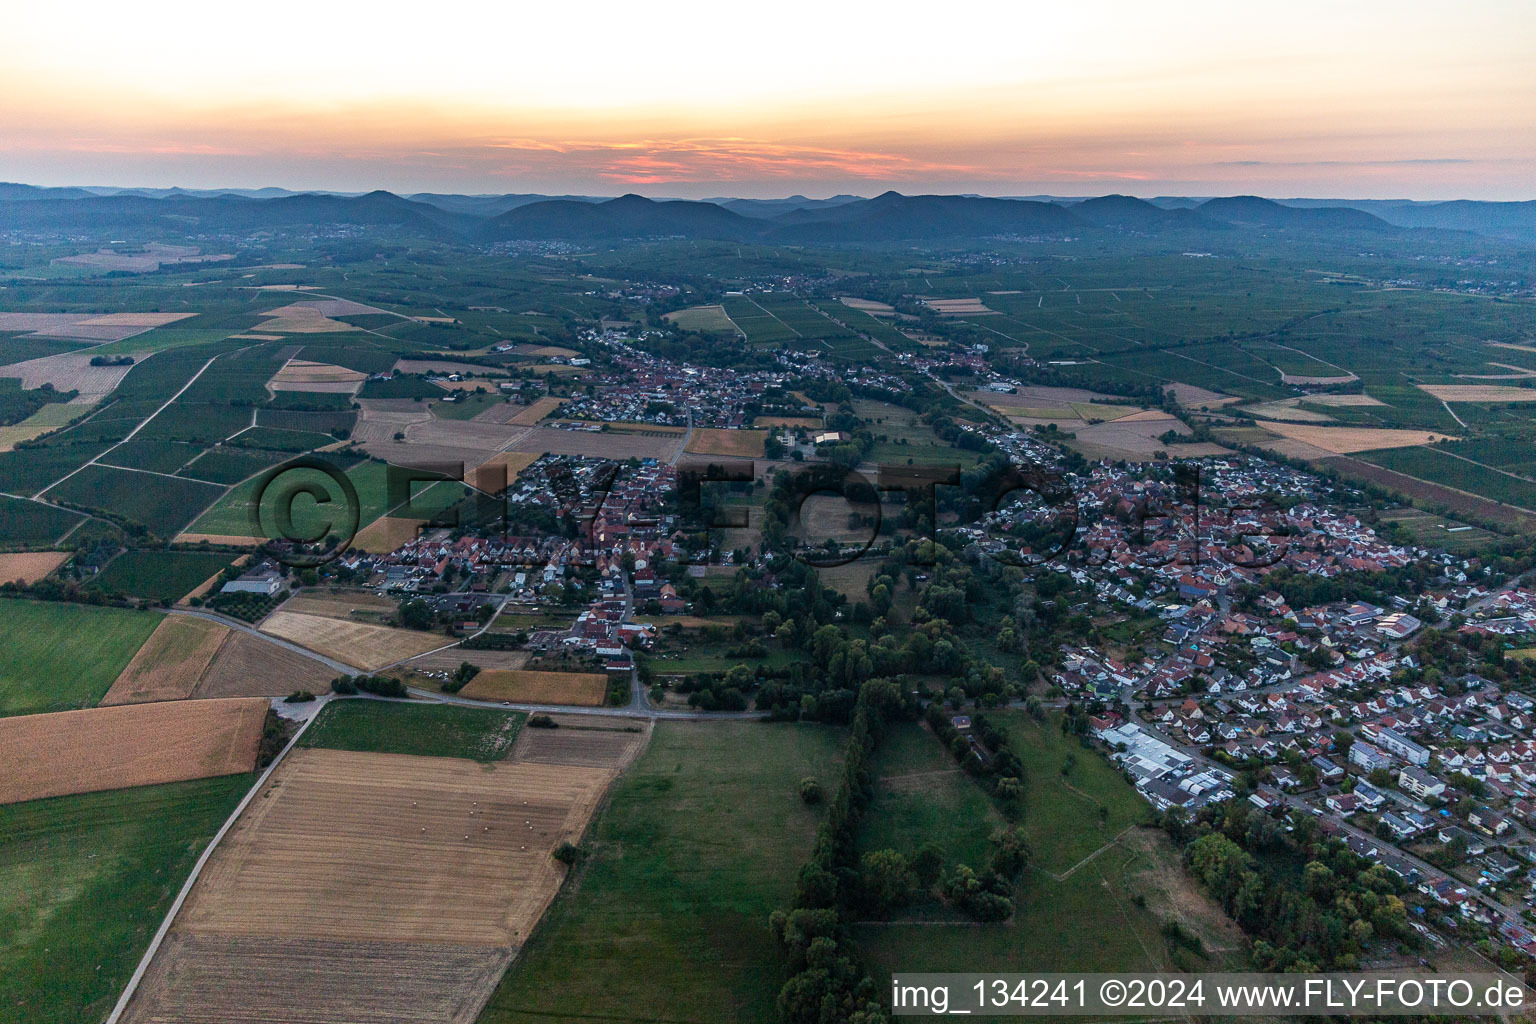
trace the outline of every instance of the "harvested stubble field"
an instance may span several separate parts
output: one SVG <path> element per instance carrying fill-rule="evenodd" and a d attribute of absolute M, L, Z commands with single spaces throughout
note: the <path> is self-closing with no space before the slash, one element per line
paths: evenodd
<path fill-rule="evenodd" d="M 459 759 L 304 748 L 294 751 L 227 836 L 190 898 L 175 928 L 182 933 L 511 947 L 522 943 L 562 880 L 564 870 L 548 855 L 559 842 L 579 836 L 613 774 L 612 768 L 507 762 L 485 765 Z"/>
<path fill-rule="evenodd" d="M 390 552 L 413 540 L 428 520 L 385 516 L 374 521 L 358 533 L 351 546 L 368 553 L 382 554 Z"/>
<path fill-rule="evenodd" d="M 1536 402 L 1536 389 L 1499 385 L 1419 385 L 1419 389 L 1442 401 L 1457 403 L 1485 403 Z"/>
<path fill-rule="evenodd" d="M 509 418 L 506 422 L 513 425 L 532 426 L 537 424 L 561 406 L 563 399 L 552 396 L 544 396 L 525 407 Z"/>
<path fill-rule="evenodd" d="M 326 691 L 335 673 L 320 662 L 304 655 L 240 631 L 231 631 L 192 692 L 193 698 L 211 698 L 245 696 L 285 696 L 297 690 L 307 690 L 317 693 Z"/>
<path fill-rule="evenodd" d="M 553 718 L 560 727 L 555 729 L 524 729 L 520 734 L 512 756 L 515 761 L 537 764 L 603 767 L 621 770 L 633 762 L 643 749 L 648 739 L 648 734 L 629 720 L 587 716 L 557 715 Z"/>
<path fill-rule="evenodd" d="M 482 669 L 501 670 L 513 670 L 522 669 L 532 655 L 527 650 L 481 650 L 456 647 L 426 655 L 411 662 L 411 668 L 426 671 L 453 671 L 466 662 Z"/>
<path fill-rule="evenodd" d="M 602 765 L 518 762 L 483 765 L 453 758 L 299 748 L 275 773 L 212 857 L 123 1018 L 135 1024 L 169 1021 L 335 1024 L 471 1024 L 505 969 L 558 890 L 566 872 L 550 855 L 559 842 L 578 838 L 623 762 L 615 756 Z"/>
<path fill-rule="evenodd" d="M 56 569 L 70 556 L 69 552 L 42 551 L 23 553 L 0 553 L 0 582 L 12 582 L 17 581 L 28 583 L 44 578 Z"/>
<path fill-rule="evenodd" d="M 460 691 L 460 696 L 478 700 L 541 704 L 563 704 L 581 706 L 600 706 L 605 699 L 608 681 L 606 675 L 599 673 L 554 672 L 523 670 L 486 669 L 480 672 Z"/>
<path fill-rule="evenodd" d="M 364 942 L 172 933 L 168 936 L 123 1019 L 124 1024 L 163 1024 L 172 1020 L 186 1024 L 284 1024 L 332 1022 L 351 1024 L 474 1024 L 486 993 L 495 985 L 515 951 L 509 948 L 388 942 Z"/>
<path fill-rule="evenodd" d="M 442 635 L 353 622 L 324 616 L 278 611 L 269 616 L 260 626 L 263 632 L 286 639 L 323 655 L 370 672 L 446 645 L 449 641 Z"/>
<path fill-rule="evenodd" d="M 1456 440 L 1457 438 L 1432 432 L 1413 430 L 1317 426 L 1276 422 L 1267 422 L 1265 429 L 1289 439 L 1299 441 L 1334 454 L 1343 454 L 1380 449 L 1414 446 L 1432 443 L 1438 440 Z"/>
<path fill-rule="evenodd" d="M 0 719 L 0 762 L 10 766 L 0 780 L 0 803 L 249 772 L 253 767 L 270 702 L 257 697 L 224 700 L 163 702 Z"/>
<path fill-rule="evenodd" d="M 689 454 L 714 455 L 743 458 L 757 458 L 763 455 L 765 441 L 768 435 L 767 431 L 698 428 L 694 430 L 685 450 Z"/>
<path fill-rule="evenodd" d="M 168 615 L 114 682 L 102 701 L 102 706 L 109 706 L 184 699 L 191 696 L 231 631 L 228 627 L 212 621 L 185 615 Z"/>
<path fill-rule="evenodd" d="M 281 611 L 299 614 L 316 615 L 346 620 L 362 618 L 369 619 L 393 615 L 397 609 L 396 602 L 372 592 L 360 590 L 346 590 L 334 591 L 324 588 L 312 588 L 295 595 L 282 605 Z"/>
<path fill-rule="evenodd" d="M 753 426 L 758 428 L 819 429 L 824 425 L 824 419 L 817 417 L 790 417 L 760 416 L 754 419 Z"/>

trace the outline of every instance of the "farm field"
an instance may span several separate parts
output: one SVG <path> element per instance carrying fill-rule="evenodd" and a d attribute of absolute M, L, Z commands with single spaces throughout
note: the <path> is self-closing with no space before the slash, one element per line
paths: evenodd
<path fill-rule="evenodd" d="M 1396 449 L 1359 452 L 1357 456 L 1360 460 L 1391 470 L 1498 502 L 1506 503 L 1527 510 L 1536 510 L 1536 482 L 1437 448 L 1423 447 L 1408 447 Z"/>
<path fill-rule="evenodd" d="M 1440 440 L 1455 440 L 1443 434 L 1421 431 L 1322 426 L 1274 422 L 1267 422 L 1264 429 L 1287 438 L 1311 445 L 1333 454 L 1347 454 L 1382 449 L 1424 445 Z"/>
<path fill-rule="evenodd" d="M 44 546 L 56 543 L 85 519 L 81 514 L 40 502 L 0 495 L 0 543 L 9 546 Z"/>
<path fill-rule="evenodd" d="M 603 1018 L 756 1023 L 774 1019 L 774 1002 L 782 979 L 767 922 L 769 913 L 789 900 L 798 868 L 808 854 L 821 813 L 799 801 L 794 785 L 804 776 L 816 776 L 828 787 L 837 775 L 843 733 L 823 727 L 787 724 L 658 722 L 647 750 L 617 785 L 589 840 L 592 850 L 578 885 L 561 896 L 520 954 L 481 1017 L 482 1024 L 569 1024 Z M 636 949 L 645 949 L 647 971 L 634 970 Z M 563 728 L 525 732 L 561 734 Z"/>
<path fill-rule="evenodd" d="M 293 752 L 215 853 L 124 1017 L 133 1023 L 175 1018 L 225 1019 L 230 1009 L 259 1006 L 261 1021 L 363 1024 L 405 1021 L 469 1024 L 565 879 L 565 869 L 549 855 L 560 842 L 578 839 L 623 760 L 596 765 L 515 760 L 486 765 L 455 758 L 307 748 Z"/>
<path fill-rule="evenodd" d="M 523 942 L 557 888 L 564 873 L 548 854 L 560 841 L 580 833 L 612 775 L 612 770 L 582 766 L 506 763 L 490 768 L 458 759 L 303 748 L 291 755 L 224 841 L 174 927 L 184 934 L 240 935 L 367 942 L 380 941 L 511 948 Z M 357 864 L 398 865 L 394 871 L 357 872 Z M 274 891 L 273 879 L 291 880 Z"/>
<path fill-rule="evenodd" d="M 333 701 L 300 740 L 302 746 L 363 752 L 448 757 L 487 762 L 504 760 L 512 749 L 526 715 L 516 712 L 441 704 L 418 704 L 360 699 Z"/>
<path fill-rule="evenodd" d="M 100 465 L 87 467 L 47 492 L 49 500 L 64 501 L 95 512 L 124 517 L 144 526 L 160 537 L 171 538 L 223 494 L 224 489 L 220 486 L 199 481 L 147 475 L 143 473 Z"/>
<path fill-rule="evenodd" d="M 0 757 L 9 767 L 0 782 L 0 803 L 13 803 L 42 798 L 248 772 L 253 768 L 270 703 L 258 697 L 207 701 L 174 701 L 0 718 Z"/>
<path fill-rule="evenodd" d="M 553 396 L 544 396 L 519 411 L 509 418 L 506 422 L 515 425 L 532 426 L 537 424 L 551 414 L 563 404 L 563 399 Z"/>
<path fill-rule="evenodd" d="M 167 615 L 114 682 L 101 702 L 102 706 L 185 699 L 191 696 L 221 647 L 232 631 L 220 623 L 184 615 Z"/>
<path fill-rule="evenodd" d="M 124 609 L 0 599 L 0 648 L 6 655 L 0 662 L 0 716 L 94 707 L 162 620 L 162 614 Z"/>
<path fill-rule="evenodd" d="M 367 590 L 332 587 L 312 587 L 301 590 L 282 605 L 282 610 L 287 612 L 323 616 L 346 620 L 355 619 L 379 620 L 392 617 L 397 612 L 397 602 Z"/>
<path fill-rule="evenodd" d="M 234 555 L 218 552 L 134 550 L 124 553 L 111 561 L 91 582 L 91 588 L 141 598 L 156 602 L 174 602 L 232 563 Z"/>
<path fill-rule="evenodd" d="M 720 305 L 706 305 L 680 310 L 668 314 L 664 317 L 682 330 L 734 335 L 742 333 Z"/>
<path fill-rule="evenodd" d="M 715 455 L 742 458 L 759 458 L 763 456 L 764 443 L 768 435 L 766 431 L 748 430 L 731 430 L 695 428 L 685 450 L 688 454 Z"/>
<path fill-rule="evenodd" d="M 239 631 L 230 631 L 191 694 L 195 698 L 250 696 L 286 696 L 298 690 L 325 693 L 335 672 L 314 659 Z"/>
<path fill-rule="evenodd" d="M 105 1019 L 196 858 L 251 784 L 248 774 L 108 791 L 0 806 L 0 920 L 7 924 L 0 932 L 0 1020 L 24 1024 L 77 1024 Z"/>
<path fill-rule="evenodd" d="M 606 674 L 487 669 L 480 672 L 459 692 L 462 697 L 479 700 L 542 704 L 566 704 L 582 706 L 600 706 L 605 700 L 608 682 Z"/>
<path fill-rule="evenodd" d="M 421 632 L 350 621 L 317 615 L 303 614 L 280 610 L 269 616 L 260 626 L 263 632 L 285 639 L 323 655 L 370 672 L 448 644 L 450 640 L 441 634 Z"/>
<path fill-rule="evenodd" d="M 49 551 L 40 551 L 29 553 L 0 553 L 0 582 L 17 582 L 30 583 L 47 576 L 71 556 L 69 552 Z"/>

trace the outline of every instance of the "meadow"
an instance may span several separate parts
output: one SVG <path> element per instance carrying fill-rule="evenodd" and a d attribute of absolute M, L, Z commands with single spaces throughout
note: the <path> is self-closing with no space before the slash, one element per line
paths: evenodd
<path fill-rule="evenodd" d="M 94 707 L 164 616 L 158 613 L 82 605 L 0 599 L 0 649 L 6 652 L 0 663 L 0 715 L 16 715 Z"/>
<path fill-rule="evenodd" d="M 361 699 L 336 701 L 327 706 L 299 742 L 304 746 L 362 752 L 407 754 L 461 758 L 485 762 L 503 760 L 510 751 L 525 717 L 524 713 L 441 704 L 418 704 Z"/>
<path fill-rule="evenodd" d="M 789 902 L 798 868 L 808 854 L 822 809 L 806 807 L 795 793 L 798 779 L 814 775 L 830 788 L 837 772 L 842 733 L 823 727 L 787 724 L 660 722 L 642 758 L 619 780 L 586 841 L 591 852 L 519 955 L 480 1019 L 483 1024 L 524 1024 L 601 1019 L 738 1022 L 773 1020 L 775 998 L 782 981 L 767 918 L 772 910 Z"/>
<path fill-rule="evenodd" d="M 1160 833 L 1141 827 L 1150 818 L 1150 809 L 1130 785 L 1098 753 L 1061 734 L 1053 717 L 1040 724 L 1017 711 L 987 713 L 1008 733 L 1012 747 L 1025 763 L 1022 823 L 1031 852 L 1030 866 L 1016 887 L 1017 909 L 1012 921 L 986 925 L 936 920 L 930 912 L 922 920 L 856 924 L 857 946 L 881 988 L 893 970 L 974 971 L 1015 970 L 1020 963 L 1041 971 L 1146 971 L 1171 969 L 1173 954 L 1161 932 L 1163 922 L 1174 917 L 1200 937 L 1211 959 L 1204 969 L 1236 969 L 1243 959 L 1234 928 L 1209 901 L 1184 883 L 1176 852 Z M 896 728 L 876 755 L 876 799 L 859 838 L 862 849 L 887 846 L 910 851 L 929 841 L 938 843 L 952 862 L 964 856 L 977 857 L 998 814 L 975 782 L 955 770 L 954 762 L 931 735 Z M 880 808 L 890 811 L 894 820 L 881 822 Z"/>
<path fill-rule="evenodd" d="M 0 1021 L 30 1024 L 73 1024 L 105 1018 L 198 855 L 252 783 L 249 774 L 218 778 L 102 792 L 0 806 Z"/>

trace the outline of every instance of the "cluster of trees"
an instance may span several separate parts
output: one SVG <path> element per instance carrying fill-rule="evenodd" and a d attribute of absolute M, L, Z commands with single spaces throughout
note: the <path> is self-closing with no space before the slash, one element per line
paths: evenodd
<path fill-rule="evenodd" d="M 1184 848 L 1184 861 L 1192 875 L 1255 941 L 1252 950 L 1254 969 L 1264 971 L 1358 970 L 1369 947 L 1378 939 L 1414 948 L 1419 942 L 1410 925 L 1401 895 L 1405 884 L 1386 868 L 1353 854 L 1341 840 L 1324 835 L 1313 817 L 1294 813 L 1287 822 L 1293 831 L 1239 800 L 1202 809 L 1192 822 L 1173 811 L 1164 816 L 1164 827 Z M 1299 878 L 1293 867 L 1303 863 Z"/>
<path fill-rule="evenodd" d="M 858 689 L 840 785 L 828 805 L 828 815 L 820 827 L 810 860 L 801 868 L 793 907 L 772 912 L 769 926 L 787 958 L 790 975 L 778 995 L 778 1009 L 785 1024 L 878 1024 L 889 1020 L 877 997 L 875 984 L 857 960 L 849 930 L 849 916 L 881 900 L 897 898 L 910 884 L 911 867 L 890 851 L 881 851 L 879 856 L 860 858 L 856 850 L 857 827 L 874 793 L 869 761 L 893 718 L 914 713 L 915 708 L 904 704 L 898 687 L 888 680 L 870 679 Z"/>
<path fill-rule="evenodd" d="M 334 693 L 348 695 L 364 692 L 386 697 L 401 698 L 408 696 L 408 692 L 404 683 L 398 679 L 383 675 L 366 675 L 350 676 L 342 675 L 332 681 L 331 688 Z"/>
<path fill-rule="evenodd" d="M 441 684 L 441 691 L 448 693 L 457 693 L 475 677 L 481 671 L 480 667 L 469 662 L 465 661 L 457 668 L 452 676 Z"/>

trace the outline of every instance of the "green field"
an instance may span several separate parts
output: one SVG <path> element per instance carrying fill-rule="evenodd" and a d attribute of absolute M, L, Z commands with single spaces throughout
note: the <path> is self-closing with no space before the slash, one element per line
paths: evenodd
<path fill-rule="evenodd" d="M 357 751 L 465 758 L 485 762 L 505 759 L 526 716 L 522 713 L 442 704 L 418 704 L 372 700 L 343 700 L 329 704 L 300 740 L 302 746 Z"/>
<path fill-rule="evenodd" d="M 1211 961 L 1203 970 L 1238 963 L 1241 955 L 1230 924 L 1184 886 L 1176 852 L 1160 833 L 1134 827 L 1150 818 L 1149 809 L 1132 787 L 1098 754 L 1061 735 L 1053 719 L 1039 726 L 1021 712 L 988 712 L 995 722 L 1008 730 L 1013 748 L 1026 765 L 1023 825 L 1032 852 L 1031 865 L 1018 885 L 1017 913 L 1012 921 L 994 925 L 927 920 L 856 926 L 857 945 L 881 988 L 894 970 L 975 971 L 1091 971 L 1168 970 L 1171 956 L 1160 931 L 1163 921 L 1174 916 L 1203 938 Z M 997 817 L 977 785 L 963 774 L 908 776 L 940 770 L 938 760 L 916 742 L 922 739 L 954 767 L 932 736 L 905 734 L 906 726 L 893 731 L 875 760 L 882 773 L 860 846 L 913 849 L 928 841 L 938 842 L 951 858 L 975 848 Z M 1065 777 L 1061 770 L 1070 756 L 1073 762 Z"/>
<path fill-rule="evenodd" d="M 946 865 L 965 864 L 979 871 L 990 861 L 989 835 L 1005 822 L 983 789 L 964 773 L 944 745 L 922 724 L 909 722 L 893 725 L 877 751 L 873 767 L 877 777 L 876 794 L 867 811 L 859 837 L 860 851 L 894 849 L 911 858 L 924 841 L 938 841 L 946 853 Z"/>
<path fill-rule="evenodd" d="M 220 497 L 224 490 L 223 486 L 114 468 L 98 464 L 85 468 L 48 492 L 48 498 L 120 517 L 141 525 L 157 536 L 164 538 L 172 537 L 203 510 Z"/>
<path fill-rule="evenodd" d="M 0 807 L 0 1021 L 18 1024 L 74 1024 L 105 1018 L 198 855 L 250 786 L 252 776 L 243 774 L 188 782 L 70 796 Z"/>
<path fill-rule="evenodd" d="M 232 555 L 216 552 L 137 550 L 126 552 L 111 561 L 91 583 L 91 588 L 155 601 L 174 602 L 229 565 L 233 559 Z"/>
<path fill-rule="evenodd" d="M 834 785 L 844 734 L 825 727 L 741 722 L 659 722 L 646 752 L 618 783 L 588 842 L 593 853 L 525 946 L 481 1018 L 481 1024 L 549 1024 L 597 1021 L 763 1022 L 775 1019 L 774 1001 L 783 979 L 767 921 L 770 911 L 789 902 L 798 870 L 808 855 L 821 810 L 804 806 L 794 791 L 799 778 L 816 775 L 829 790 Z"/>
<path fill-rule="evenodd" d="M 683 330 L 732 335 L 741 333 L 721 305 L 706 305 L 681 310 L 667 315 L 667 319 Z"/>
<path fill-rule="evenodd" d="M 441 401 L 433 403 L 432 411 L 439 419 L 458 420 L 469 420 L 490 408 L 504 403 L 505 399 L 499 395 L 481 392 L 464 395 L 452 402 Z"/>
<path fill-rule="evenodd" d="M 80 522 L 82 517 L 79 513 L 38 502 L 0 495 L 0 545 L 46 546 L 54 542 Z"/>
<path fill-rule="evenodd" d="M 95 706 L 163 617 L 159 613 L 71 604 L 0 600 L 0 690 L 0 716 L 65 710 Z"/>

